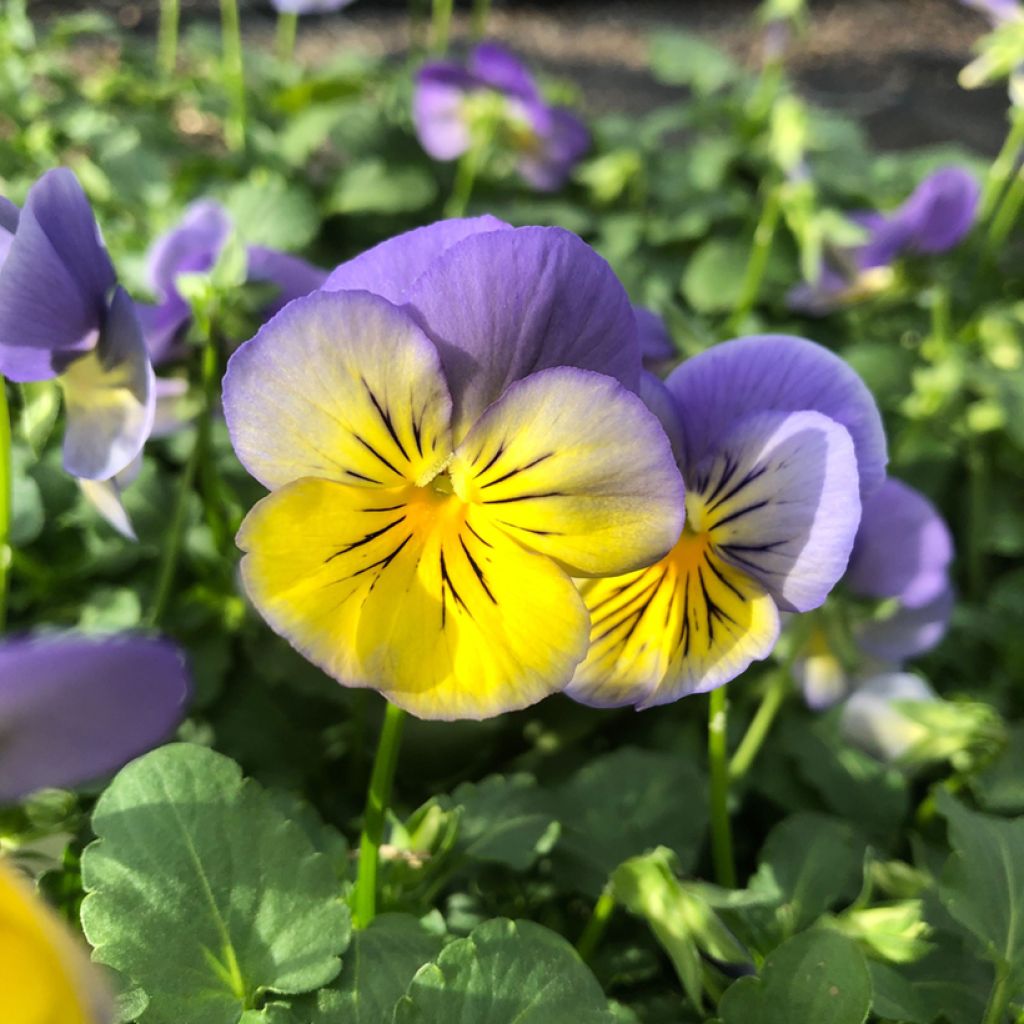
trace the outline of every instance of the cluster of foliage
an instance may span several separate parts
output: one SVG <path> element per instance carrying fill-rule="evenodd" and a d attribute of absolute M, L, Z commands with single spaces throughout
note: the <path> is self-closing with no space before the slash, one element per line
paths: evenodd
<path fill-rule="evenodd" d="M 111 974 L 120 1021 L 226 1024 L 625 1022 L 1004 1024 L 1024 1008 L 1024 550 L 1024 307 L 1016 219 L 1024 198 L 1024 107 L 1010 107 L 1007 145 L 993 165 L 951 147 L 883 156 L 871 151 L 856 124 L 806 105 L 790 86 L 778 38 L 754 71 L 696 37 L 664 32 L 651 41 L 651 73 L 679 91 L 678 100 L 641 118 L 612 115 L 590 121 L 591 147 L 563 182 L 529 180 L 508 125 L 479 103 L 484 139 L 452 163 L 431 159 L 416 136 L 414 92 L 424 53 L 385 62 L 346 52 L 314 69 L 248 49 L 237 63 L 215 23 L 189 25 L 172 70 L 155 73 L 153 45 L 88 12 L 33 25 L 15 0 L 0 15 L 0 193 L 21 204 L 34 180 L 55 166 L 71 167 L 89 197 L 124 286 L 138 299 L 147 297 L 146 253 L 196 199 L 216 199 L 227 212 L 228 234 L 211 265 L 176 277 L 191 320 L 170 376 L 181 382 L 176 429 L 148 442 L 137 477 L 116 494 L 136 539 L 126 542 L 61 466 L 60 391 L 52 381 L 8 386 L 13 434 L 8 629 L 23 634 L 43 626 L 89 633 L 158 629 L 187 651 L 194 696 L 176 742 L 139 757 L 103 786 L 41 791 L 1 811 L 0 841 Z M 796 617 L 771 656 L 730 683 L 726 749 L 737 751 L 729 778 L 708 789 L 707 698 L 695 695 L 652 711 L 588 708 L 560 696 L 483 722 L 408 721 L 380 851 L 378 917 L 352 925 L 357 842 L 384 704 L 374 692 L 341 688 L 272 633 L 242 596 L 234 534 L 264 490 L 240 466 L 219 413 L 221 370 L 231 350 L 258 330 L 274 290 L 248 272 L 253 247 L 295 254 L 326 270 L 394 234 L 461 213 L 489 213 L 513 225 L 559 225 L 580 235 L 611 263 L 635 303 L 659 312 L 681 360 L 737 335 L 780 333 L 816 339 L 843 357 L 867 382 L 885 418 L 892 474 L 925 492 L 951 527 L 956 602 L 944 641 L 913 664 L 944 699 L 882 705 L 883 725 L 904 738 L 866 750 L 843 724 L 844 706 L 814 711 L 803 697 L 800 668 L 812 626 L 828 636 L 849 678 L 869 677 L 874 667 L 850 642 L 851 623 L 879 613 L 840 588 L 819 611 Z M 897 209 L 930 173 L 956 163 L 982 182 L 980 208 L 964 239 L 944 253 L 910 245 L 879 272 L 846 265 L 866 235 L 857 211 Z M 1015 74 L 1024 60 L 1020 23 L 1011 16 L 986 41 L 967 83 Z M 800 4 L 767 2 L 765 33 L 799 31 Z M 586 105 L 564 82 L 544 82 L 551 111 Z M 731 815 L 736 877 L 710 836 Z M 841 287 L 822 290 L 824 266 L 849 272 Z M 809 305 L 793 298 L 801 283 L 822 299 Z"/>

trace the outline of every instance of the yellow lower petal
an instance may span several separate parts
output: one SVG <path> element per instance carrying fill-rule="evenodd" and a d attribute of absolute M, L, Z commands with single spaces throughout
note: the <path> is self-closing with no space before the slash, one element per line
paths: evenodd
<path fill-rule="evenodd" d="M 249 513 L 238 538 L 244 551 L 243 574 L 250 596 L 269 623 L 307 657 L 345 685 L 377 688 L 395 703 L 424 718 L 481 718 L 528 705 L 564 687 L 586 648 L 587 619 L 582 600 L 568 576 L 549 559 L 523 549 L 454 494 L 443 474 L 428 487 L 362 488 L 309 478 L 287 485 L 264 499 Z"/>
<path fill-rule="evenodd" d="M 0 862 L 0 1001 L 4 1011 L 2 1019 L 7 1024 L 99 1024 L 102 998 L 83 950 L 79 949 L 52 913 L 4 863 Z"/>
<path fill-rule="evenodd" d="M 759 583 L 725 562 L 707 536 L 686 530 L 665 559 L 638 573 L 579 583 L 591 617 L 590 647 L 586 659 L 578 669 L 568 692 L 579 700 L 600 705 L 638 704 L 643 707 L 664 703 L 693 692 L 703 692 L 736 677 L 753 661 L 766 657 L 777 640 L 779 622 L 775 604 Z"/>

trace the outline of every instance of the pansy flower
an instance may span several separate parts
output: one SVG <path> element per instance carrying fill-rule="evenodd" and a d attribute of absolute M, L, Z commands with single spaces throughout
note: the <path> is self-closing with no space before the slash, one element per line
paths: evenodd
<path fill-rule="evenodd" d="M 539 190 L 552 191 L 560 187 L 590 146 L 589 132 L 580 120 L 566 108 L 546 103 L 532 75 L 522 62 L 501 46 L 488 42 L 473 49 L 465 66 L 449 61 L 428 62 L 417 75 L 413 100 L 413 117 L 417 135 L 425 151 L 436 160 L 448 161 L 456 159 L 481 142 L 481 133 L 499 129 L 502 138 L 517 155 L 517 168 L 524 179 Z"/>
<path fill-rule="evenodd" d="M 899 208 L 890 214 L 862 210 L 850 217 L 865 230 L 867 237 L 861 245 L 843 254 L 843 265 L 823 263 L 817 281 L 795 287 L 787 297 L 787 304 L 793 310 L 815 316 L 825 315 L 844 303 L 870 293 L 874 288 L 872 281 L 886 282 L 890 275 L 881 273 L 905 253 L 935 254 L 951 250 L 967 235 L 974 223 L 979 199 L 979 185 L 972 174 L 960 167 L 947 167 L 928 176 Z"/>
<path fill-rule="evenodd" d="M 856 618 L 851 625 L 853 645 L 866 659 L 896 667 L 934 647 L 946 633 L 954 601 L 949 569 L 953 554 L 952 536 L 942 516 L 924 495 L 901 481 L 890 478 L 864 504 L 862 518 L 843 583 L 844 589 L 855 597 L 880 603 L 874 615 Z M 809 638 L 807 652 L 796 662 L 796 674 L 811 707 L 826 707 L 838 701 L 850 688 L 842 662 L 830 646 L 824 630 L 816 629 Z"/>
<path fill-rule="evenodd" d="M 166 643 L 142 638 L 59 637 L 8 641 L 0 645 L 0 803 L 15 801 L 42 787 L 69 786 L 105 775 L 164 740 L 182 718 L 190 686 L 180 653 Z M 4 1019 L 22 1022 L 58 1021 L 62 1024 L 103 1024 L 114 1019 L 112 1002 L 83 950 L 44 903 L 0 856 L 0 989 L 3 993 Z"/>
<path fill-rule="evenodd" d="M 606 263 L 574 235 L 557 228 L 511 228 L 491 218 L 442 222 L 390 240 L 334 271 L 324 291 L 290 303 L 232 356 L 224 382 L 224 407 L 235 450 L 246 468 L 272 492 L 249 512 L 239 534 L 245 589 L 265 619 L 303 654 L 345 685 L 378 689 L 392 702 L 424 718 L 482 718 L 529 705 L 564 687 L 586 650 L 589 618 L 572 578 L 636 570 L 663 556 L 680 533 L 684 491 L 664 431 L 635 393 L 642 375 L 635 317 L 624 290 Z"/>
<path fill-rule="evenodd" d="M 175 342 L 191 318 L 191 310 L 177 287 L 177 276 L 186 273 L 200 273 L 210 270 L 217 261 L 233 230 L 232 218 L 222 205 L 212 200 L 198 200 L 186 209 L 180 223 L 155 241 L 147 257 L 147 283 L 159 301 L 154 305 L 140 305 L 139 311 L 151 357 L 155 365 L 165 363 L 176 355 Z M 260 246 L 247 246 L 247 280 L 254 282 L 268 282 L 279 289 L 270 312 L 275 312 L 290 300 L 320 288 L 326 277 L 326 272 L 291 254 Z"/>
<path fill-rule="evenodd" d="M 668 556 L 645 570 L 580 584 L 591 618 L 590 650 L 567 692 L 580 701 L 601 706 L 633 704 L 646 708 L 722 685 L 771 652 L 778 636 L 780 611 L 807 611 L 820 605 L 846 568 L 860 516 L 861 497 L 878 489 L 884 476 L 885 442 L 879 413 L 865 385 L 841 359 L 812 342 L 789 336 L 762 336 L 727 341 L 682 364 L 668 377 L 659 410 L 675 437 L 678 460 L 686 485 L 686 523 Z"/>
<path fill-rule="evenodd" d="M 76 477 L 98 480 L 110 478 L 130 463 L 140 451 L 153 423 L 155 399 L 153 373 L 133 304 L 116 282 L 115 272 L 86 197 L 72 172 L 62 168 L 47 172 L 32 187 L 21 211 L 5 200 L 0 211 L 0 333 L 0 374 L 18 383 L 57 379 L 64 392 L 66 419 L 64 465 Z"/>

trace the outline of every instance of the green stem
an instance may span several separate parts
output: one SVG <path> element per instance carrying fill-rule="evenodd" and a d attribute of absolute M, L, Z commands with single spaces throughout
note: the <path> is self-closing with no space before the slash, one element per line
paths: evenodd
<path fill-rule="evenodd" d="M 231 549 L 232 538 L 239 524 L 230 522 L 229 501 L 225 494 L 222 479 L 215 463 L 215 454 L 212 436 L 213 416 L 218 403 L 220 376 L 220 362 L 216 343 L 212 335 L 208 335 L 202 350 L 201 361 L 201 387 L 204 400 L 203 410 L 198 424 L 199 430 L 197 442 L 199 448 L 197 470 L 205 516 L 211 531 L 216 549 L 226 555 Z"/>
<path fill-rule="evenodd" d="M 780 192 L 777 186 L 769 189 L 754 233 L 752 247 L 743 279 L 737 304 L 729 323 L 730 330 L 738 330 L 757 302 L 768 262 L 781 210 Z"/>
<path fill-rule="evenodd" d="M 592 957 L 606 930 L 611 916 L 615 907 L 615 901 L 611 886 L 607 885 L 602 891 L 595 905 L 585 928 L 576 946 L 579 956 L 585 961 L 589 961 Z"/>
<path fill-rule="evenodd" d="M 735 888 L 737 883 L 728 803 L 729 795 L 729 769 L 727 743 L 728 700 L 724 685 L 711 690 L 709 695 L 708 744 L 712 853 L 716 879 L 719 884 L 728 888 Z"/>
<path fill-rule="evenodd" d="M 387 703 L 367 796 L 359 853 L 358 872 L 353 895 L 353 916 L 355 927 L 365 928 L 373 921 L 376 911 L 377 877 L 379 849 L 383 836 L 385 820 L 395 773 L 405 712 L 395 706 Z"/>
<path fill-rule="evenodd" d="M 760 750 L 784 702 L 790 687 L 790 676 L 788 668 L 781 668 L 773 674 L 766 687 L 759 706 L 747 730 L 729 763 L 729 779 L 733 782 L 739 781 L 746 775 Z"/>
<path fill-rule="evenodd" d="M 978 223 L 985 223 L 993 214 L 1006 186 L 1013 175 L 1019 154 L 1024 144 L 1024 111 L 1014 107 L 1010 113 L 1011 124 L 1002 148 L 990 167 L 984 183 L 979 206 Z"/>
<path fill-rule="evenodd" d="M 297 36 L 298 16 L 295 12 L 282 12 L 278 14 L 276 37 L 276 46 L 278 58 L 283 62 L 291 62 L 294 56 L 295 45 Z"/>
<path fill-rule="evenodd" d="M 243 149 L 245 144 L 246 114 L 244 68 L 240 21 L 237 0 L 220 0 L 223 67 L 222 71 L 224 87 L 227 93 L 229 110 L 225 125 L 225 140 L 230 150 L 237 151 Z"/>
<path fill-rule="evenodd" d="M 996 964 L 996 973 L 994 983 L 986 1009 L 982 1024 L 1005 1024 L 1011 992 L 1010 987 L 1010 972 L 1007 966 L 1002 962 Z"/>
<path fill-rule="evenodd" d="M 160 73 L 163 77 L 168 78 L 172 76 L 176 67 L 179 30 L 179 0 L 160 0 L 160 11 L 157 46 L 157 62 Z"/>
<path fill-rule="evenodd" d="M 0 632 L 4 629 L 6 622 L 7 592 L 7 579 L 12 553 L 8 543 L 11 520 L 12 488 L 11 428 L 6 393 L 6 381 L 0 374 Z"/>
<path fill-rule="evenodd" d="M 432 9 L 431 37 L 431 47 L 435 53 L 442 54 L 446 53 L 448 48 L 450 30 L 454 0 L 433 0 Z"/>
<path fill-rule="evenodd" d="M 475 40 L 483 38 L 486 34 L 491 5 L 491 0 L 474 0 L 472 18 L 472 34 Z"/>
<path fill-rule="evenodd" d="M 1012 182 L 1006 190 L 989 226 L 986 239 L 986 253 L 989 258 L 993 257 L 999 250 L 1017 221 L 1024 201 L 1024 168 L 1014 176 Z"/>
<path fill-rule="evenodd" d="M 449 218 L 459 218 L 464 216 L 471 198 L 480 161 L 481 145 L 474 143 L 459 159 L 456 170 L 452 190 L 444 210 L 445 216 Z"/>

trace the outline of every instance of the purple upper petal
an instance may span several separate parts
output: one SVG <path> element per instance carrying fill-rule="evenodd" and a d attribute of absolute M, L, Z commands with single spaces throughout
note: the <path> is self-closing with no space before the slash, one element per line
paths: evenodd
<path fill-rule="evenodd" d="M 471 142 L 469 125 L 464 115 L 464 98 L 477 84 L 473 76 L 463 68 L 449 62 L 433 62 L 424 66 L 416 76 L 412 105 L 413 120 L 417 136 L 425 151 L 434 159 L 445 161 L 456 159 L 469 149 Z"/>
<path fill-rule="evenodd" d="M 270 312 L 275 312 L 294 299 L 301 297 L 321 288 L 327 278 L 327 272 L 298 257 L 280 251 L 258 246 L 250 246 L 247 250 L 247 279 L 251 281 L 268 282 L 276 285 L 279 290 Z"/>
<path fill-rule="evenodd" d="M 919 492 L 898 480 L 890 478 L 864 504 L 863 515 L 845 581 L 851 591 L 862 596 L 874 598 L 898 598 L 908 607 L 918 607 L 931 601 L 949 586 L 948 570 L 953 554 L 952 539 L 947 525 L 930 501 Z"/>
<path fill-rule="evenodd" d="M 20 213 L 19 209 L 13 202 L 0 195 L 0 229 L 10 234 L 14 233 L 17 227 Z"/>
<path fill-rule="evenodd" d="M 191 308 L 176 292 L 158 305 L 136 303 L 136 313 L 141 324 L 146 345 L 153 366 L 158 366 L 179 356 L 185 349 L 178 341 L 179 334 L 191 318 Z"/>
<path fill-rule="evenodd" d="M 202 273 L 212 268 L 232 229 L 230 216 L 222 205 L 212 200 L 200 200 L 190 205 L 185 211 L 179 224 L 156 240 L 148 255 L 147 268 L 150 287 L 162 300 L 178 295 L 175 280 L 179 274 L 193 272 Z"/>
<path fill-rule="evenodd" d="M 931 649 L 939 643 L 947 631 L 955 601 L 953 588 L 948 585 L 932 599 L 923 605 L 912 607 L 900 604 L 888 617 L 868 620 L 855 629 L 855 640 L 861 649 L 876 659 L 893 664 L 899 664 Z"/>
<path fill-rule="evenodd" d="M 869 226 L 871 238 L 858 254 L 858 261 L 864 269 L 889 264 L 905 250 L 927 253 L 944 252 L 958 244 L 971 228 L 976 215 L 980 191 L 975 177 L 963 168 L 951 167 L 939 170 L 925 179 L 903 205 L 889 217 L 881 218 Z"/>
<path fill-rule="evenodd" d="M 96 349 L 73 362 L 61 378 L 65 393 L 66 425 L 64 444 L 64 466 L 71 475 L 96 480 L 107 479 L 124 469 L 141 451 L 152 427 L 156 397 L 153 372 L 134 305 L 123 289 L 117 288 Z"/>
<path fill-rule="evenodd" d="M 474 235 L 456 244 L 433 261 L 408 292 L 406 300 L 439 350 L 455 405 L 456 441 L 511 382 L 543 368 L 564 365 L 594 370 L 616 378 L 634 392 L 639 386 L 641 363 L 635 316 L 623 287 L 607 263 L 576 236 L 559 228 L 526 227 Z"/>
<path fill-rule="evenodd" d="M 719 344 L 678 366 L 665 382 L 678 405 L 686 439 L 684 471 L 716 451 L 725 436 L 739 420 L 758 412 L 817 410 L 847 428 L 854 442 L 862 497 L 871 494 L 882 485 L 887 458 L 885 437 L 879 410 L 863 381 L 841 358 L 809 340 L 781 335 L 745 337 Z"/>
<path fill-rule="evenodd" d="M 0 801 L 10 802 L 42 787 L 68 787 L 107 774 L 167 738 L 183 716 L 189 695 L 189 682 L 181 654 L 174 647 L 157 640 L 125 637 L 98 639 L 65 637 L 5 642 L 0 647 Z"/>
<path fill-rule="evenodd" d="M 117 279 L 86 196 L 71 171 L 60 167 L 43 175 L 31 188 L 0 272 L 0 373 L 20 382 L 55 377 L 52 356 L 87 351 L 95 344 L 106 311 L 107 295 Z M 9 205 L 5 215 L 10 223 L 11 214 Z"/>
<path fill-rule="evenodd" d="M 675 344 L 662 317 L 648 307 L 634 306 L 633 311 L 636 318 L 638 337 L 643 363 L 649 369 L 675 358 L 678 354 Z"/>
<path fill-rule="evenodd" d="M 474 48 L 468 60 L 468 70 L 480 82 L 509 96 L 528 101 L 539 98 L 539 92 L 532 75 L 524 63 L 506 48 L 494 43 L 483 43 Z"/>
<path fill-rule="evenodd" d="M 544 106 L 539 101 L 535 106 L 532 118 L 537 136 L 536 146 L 527 150 L 520 160 L 518 167 L 524 179 L 536 188 L 543 191 L 555 191 L 563 185 L 573 169 L 590 147 L 590 133 L 581 120 L 565 108 Z"/>
<path fill-rule="evenodd" d="M 402 303 L 408 290 L 433 262 L 454 245 L 471 236 L 482 233 L 511 230 L 509 224 L 488 215 L 482 217 L 443 220 L 393 237 L 340 265 L 329 275 L 322 289 L 329 291 L 352 290 L 370 291 L 394 303 Z"/>

